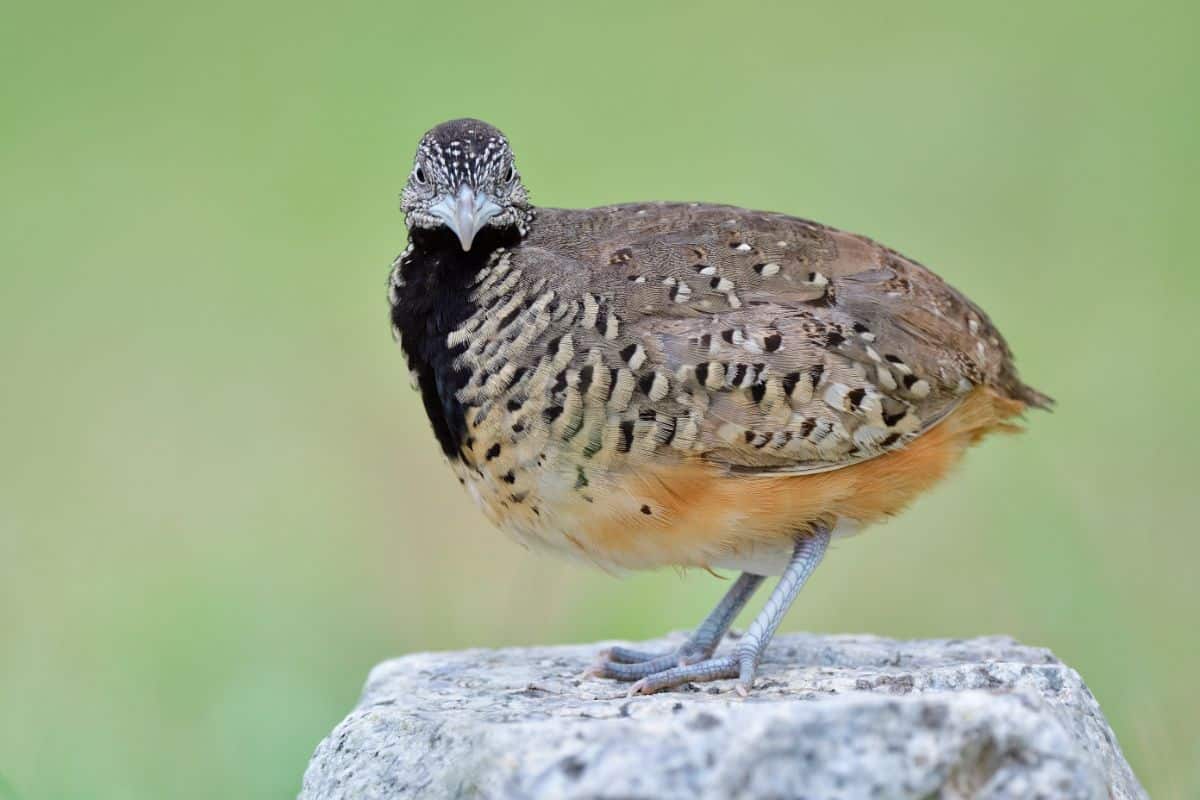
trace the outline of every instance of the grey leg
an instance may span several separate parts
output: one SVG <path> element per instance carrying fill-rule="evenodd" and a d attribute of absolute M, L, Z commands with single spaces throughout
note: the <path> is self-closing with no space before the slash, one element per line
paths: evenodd
<path fill-rule="evenodd" d="M 649 653 L 616 646 L 603 655 L 601 662 L 589 670 L 589 674 L 621 680 L 635 680 L 669 668 L 695 663 L 710 658 L 738 614 L 764 580 L 763 576 L 743 572 L 689 639 L 678 650 L 668 653 Z"/>
<path fill-rule="evenodd" d="M 752 684 L 764 650 L 808 578 L 822 559 L 830 540 L 830 532 L 819 527 L 810 535 L 797 542 L 791 561 L 770 596 L 766 604 L 738 644 L 734 655 L 664 669 L 641 678 L 631 687 L 630 694 L 643 693 L 647 694 L 694 681 L 703 681 L 738 677 L 737 691 L 743 695 L 747 694 Z"/>

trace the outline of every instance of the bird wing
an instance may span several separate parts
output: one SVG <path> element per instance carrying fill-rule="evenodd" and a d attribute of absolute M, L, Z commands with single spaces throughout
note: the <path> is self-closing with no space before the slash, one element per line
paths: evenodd
<path fill-rule="evenodd" d="M 793 217 L 720 206 L 651 204 L 572 211 L 541 210 L 531 238 L 506 257 L 547 300 L 539 337 L 558 349 L 537 364 L 545 379 L 525 386 L 553 436 L 573 439 L 590 458 L 668 449 L 723 464 L 734 470 L 821 471 L 841 467 L 898 448 L 938 424 L 973 387 L 985 386 L 1022 403 L 1043 405 L 1047 400 L 1018 381 L 1007 346 L 981 310 L 926 268 L 870 240 Z"/>

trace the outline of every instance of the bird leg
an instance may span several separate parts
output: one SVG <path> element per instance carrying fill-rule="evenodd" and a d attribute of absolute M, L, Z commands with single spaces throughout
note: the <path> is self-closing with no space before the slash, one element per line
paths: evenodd
<path fill-rule="evenodd" d="M 684 665 L 666 667 L 638 679 L 630 689 L 630 694 L 648 694 L 687 683 L 738 677 L 737 691 L 744 696 L 751 687 L 764 650 L 808 578 L 822 559 L 831 538 L 827 528 L 817 528 L 813 533 L 797 541 L 791 560 L 763 608 L 738 643 L 733 655 L 717 658 L 712 658 Z"/>
<path fill-rule="evenodd" d="M 629 681 L 635 680 L 674 667 L 696 663 L 710 658 L 736 617 L 763 581 L 763 576 L 743 572 L 711 612 L 707 616 L 686 642 L 674 651 L 663 653 L 652 653 L 620 647 L 614 647 L 602 653 L 600 662 L 588 671 L 591 675 Z"/>

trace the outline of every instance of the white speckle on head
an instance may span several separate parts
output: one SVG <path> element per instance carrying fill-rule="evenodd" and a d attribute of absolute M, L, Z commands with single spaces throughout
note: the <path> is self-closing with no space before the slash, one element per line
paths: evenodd
<path fill-rule="evenodd" d="M 752 250 L 752 246 L 747 243 L 743 242 L 736 245 L 734 249 L 740 252 L 748 252 Z"/>
<path fill-rule="evenodd" d="M 781 268 L 778 263 L 771 262 L 763 265 L 762 266 L 759 272 L 764 277 L 770 277 L 779 273 Z"/>
<path fill-rule="evenodd" d="M 716 274 L 717 271 L 715 266 L 707 265 L 709 266 L 705 266 L 698 271 L 700 275 L 711 276 Z"/>
<path fill-rule="evenodd" d="M 734 284 L 726 278 L 722 277 L 717 282 L 715 286 L 715 290 L 724 293 L 734 288 Z"/>
<path fill-rule="evenodd" d="M 827 277 L 817 271 L 811 274 L 809 282 L 813 285 L 819 287 L 827 286 L 829 282 Z"/>
<path fill-rule="evenodd" d="M 969 329 L 972 334 L 976 334 L 979 329 L 979 322 L 975 319 L 971 317 L 968 321 L 968 325 Z"/>
<path fill-rule="evenodd" d="M 742 302 L 735 292 L 730 291 L 726 296 L 727 301 L 731 308 L 736 309 L 742 307 Z"/>
<path fill-rule="evenodd" d="M 681 282 L 678 285 L 675 291 L 675 303 L 682 303 L 686 302 L 692 293 L 692 290 L 688 284 Z"/>

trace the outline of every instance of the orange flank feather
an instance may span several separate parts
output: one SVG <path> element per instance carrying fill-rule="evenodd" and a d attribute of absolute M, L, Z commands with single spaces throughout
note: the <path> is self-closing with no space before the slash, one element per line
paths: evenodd
<path fill-rule="evenodd" d="M 815 523 L 866 525 L 899 513 L 919 495 L 943 478 L 968 448 L 990 432 L 1020 430 L 1007 420 L 1023 411 L 1025 405 L 982 387 L 974 389 L 951 414 L 905 447 L 843 468 L 810 474 L 762 473 L 733 475 L 721 466 L 697 458 L 667 467 L 646 466 L 628 475 L 581 515 L 571 539 L 589 560 L 629 568 L 676 565 L 706 568 L 728 565 L 740 555 L 763 549 L 789 554 L 796 534 L 810 530 Z"/>

